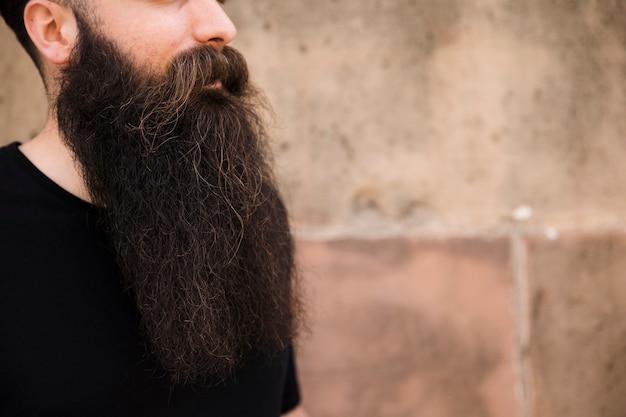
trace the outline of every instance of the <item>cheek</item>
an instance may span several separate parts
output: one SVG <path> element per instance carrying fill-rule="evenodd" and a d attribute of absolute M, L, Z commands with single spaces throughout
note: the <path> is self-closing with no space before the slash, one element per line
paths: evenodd
<path fill-rule="evenodd" d="M 185 28 L 177 22 L 172 22 L 166 19 L 151 19 L 152 24 L 146 26 L 145 22 L 134 25 L 132 20 L 123 25 L 111 25 L 112 38 L 118 40 L 118 45 L 133 62 L 140 67 L 156 69 L 165 69 L 175 56 L 189 46 Z"/>
<path fill-rule="evenodd" d="M 159 42 L 158 39 L 151 39 L 151 42 L 145 42 L 144 38 L 141 42 L 129 43 L 122 48 L 125 54 L 136 67 L 155 72 L 160 73 L 168 67 L 170 63 L 177 53 L 175 44 L 171 42 Z"/>
<path fill-rule="evenodd" d="M 133 54 L 140 63 L 155 69 L 162 69 L 167 67 L 176 55 L 182 52 L 181 42 L 176 38 L 164 36 L 162 33 L 155 37 L 144 39 L 142 43 L 138 43 L 134 45 L 142 45 L 138 48 L 133 46 Z"/>

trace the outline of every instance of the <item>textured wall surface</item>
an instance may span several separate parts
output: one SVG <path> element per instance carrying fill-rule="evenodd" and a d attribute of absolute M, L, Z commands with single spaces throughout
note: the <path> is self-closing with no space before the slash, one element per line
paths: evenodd
<path fill-rule="evenodd" d="M 291 0 L 230 0 L 225 6 L 240 30 L 234 45 L 247 56 L 255 82 L 265 90 L 276 111 L 273 133 L 278 173 L 291 211 L 298 238 L 298 260 L 311 303 L 310 333 L 298 347 L 304 400 L 313 417 L 365 416 L 496 417 L 622 417 L 626 408 L 626 272 L 626 197 L 626 3 L 622 0 Z M 0 27 L 0 141 L 27 140 L 41 126 L 46 109 L 36 72 L 4 27 Z"/>
<path fill-rule="evenodd" d="M 308 228 L 331 227 L 368 232 L 380 226 L 423 231 L 424 227 L 454 231 L 488 229 L 498 225 L 516 205 L 527 204 L 535 209 L 535 219 L 564 226 L 581 221 L 615 224 L 615 214 L 626 210 L 624 165 L 626 120 L 623 116 L 626 87 L 626 35 L 623 24 L 624 1 L 521 0 L 458 0 L 338 1 L 309 2 L 295 0 L 286 5 L 277 1 L 232 2 L 229 6 L 241 30 L 236 44 L 248 54 L 257 81 L 266 88 L 278 112 L 277 144 L 284 181 L 296 219 Z"/>
<path fill-rule="evenodd" d="M 45 120 L 47 109 L 43 84 L 36 69 L 9 29 L 0 18 L 0 144 L 17 141 L 24 142 L 35 136 L 43 125 Z"/>
<path fill-rule="evenodd" d="M 312 337 L 300 348 L 301 370 L 305 394 L 317 416 L 355 415 L 369 417 L 518 416 L 515 397 L 514 352 L 515 342 L 513 313 L 511 309 L 513 280 L 509 269 L 510 255 L 509 244 L 501 239 L 477 241 L 460 240 L 429 241 L 394 238 L 371 241 L 349 239 L 330 242 L 301 242 L 299 248 L 301 269 L 307 277 L 315 304 Z"/>

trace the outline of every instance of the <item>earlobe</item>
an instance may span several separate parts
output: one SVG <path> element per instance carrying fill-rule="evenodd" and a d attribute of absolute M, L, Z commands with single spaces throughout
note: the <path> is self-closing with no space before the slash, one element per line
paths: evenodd
<path fill-rule="evenodd" d="M 30 0 L 26 6 L 24 13 L 24 21 L 28 34 L 44 60 L 56 65 L 63 65 L 69 60 L 72 50 L 76 42 L 78 32 L 76 19 L 71 9 L 54 2 L 46 0 Z"/>

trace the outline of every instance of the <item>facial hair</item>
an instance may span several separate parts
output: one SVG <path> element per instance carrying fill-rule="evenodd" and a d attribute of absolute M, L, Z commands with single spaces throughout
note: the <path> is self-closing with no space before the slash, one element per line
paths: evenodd
<path fill-rule="evenodd" d="M 103 209 L 102 223 L 125 282 L 135 297 L 143 329 L 155 356 L 176 383 L 227 377 L 253 351 L 271 355 L 283 349 L 296 333 L 299 309 L 291 236 L 287 213 L 268 163 L 267 136 L 259 110 L 264 102 L 248 81 L 247 65 L 239 53 L 226 45 L 221 52 L 209 47 L 195 48 L 176 57 L 165 74 L 138 68 L 112 42 L 91 28 L 78 16 L 80 40 L 61 78 L 56 110 L 61 135 L 78 162 L 92 202 Z"/>

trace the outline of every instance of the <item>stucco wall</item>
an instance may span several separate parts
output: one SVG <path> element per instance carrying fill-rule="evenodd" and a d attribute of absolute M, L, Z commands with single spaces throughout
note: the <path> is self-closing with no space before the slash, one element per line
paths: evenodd
<path fill-rule="evenodd" d="M 322 1 L 232 0 L 225 5 L 240 30 L 235 44 L 248 58 L 254 79 L 266 92 L 275 107 L 274 145 L 279 176 L 297 229 L 299 265 L 311 298 L 311 335 L 300 343 L 299 354 L 305 403 L 316 417 L 346 416 L 621 416 L 626 406 L 623 399 L 626 340 L 624 281 L 626 192 L 626 25 L 626 4 L 621 0 L 330 0 Z M 3 26 L 0 30 L 0 141 L 26 140 L 40 127 L 46 110 L 36 72 Z"/>

